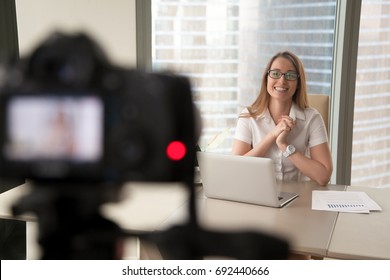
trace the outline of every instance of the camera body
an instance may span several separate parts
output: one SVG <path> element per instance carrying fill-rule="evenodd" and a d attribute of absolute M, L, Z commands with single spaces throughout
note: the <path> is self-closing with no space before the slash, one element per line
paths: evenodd
<path fill-rule="evenodd" d="M 0 90 L 0 175 L 6 177 L 27 178 L 44 181 L 79 182 L 98 182 L 119 183 L 127 181 L 185 181 L 192 180 L 196 141 L 194 114 L 190 83 L 187 78 L 165 73 L 149 73 L 121 68 L 110 64 L 101 49 L 88 37 L 82 34 L 72 35 L 55 34 L 38 47 L 30 56 L 4 69 Z"/>

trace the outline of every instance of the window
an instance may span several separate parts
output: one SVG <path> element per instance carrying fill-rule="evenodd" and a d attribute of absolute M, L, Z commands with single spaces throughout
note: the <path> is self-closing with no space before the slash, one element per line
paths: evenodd
<path fill-rule="evenodd" d="M 389 49 L 390 39 L 390 1 L 382 1 L 362 0 L 358 53 L 354 115 L 351 184 L 353 185 L 390 187 L 390 130 L 390 53 Z"/>
<path fill-rule="evenodd" d="M 258 94 L 261 76 L 268 61 L 276 52 L 288 49 L 297 54 L 303 61 L 307 75 L 309 93 L 331 93 L 333 43 L 335 18 L 336 0 L 311 1 L 307 0 L 261 1 L 226 0 L 152 0 L 152 63 L 155 70 L 171 70 L 190 77 L 193 87 L 195 104 L 200 108 L 203 121 L 203 132 L 199 143 L 202 148 L 208 147 L 221 152 L 230 152 L 237 117 L 242 108 L 252 103 Z M 209 145 L 218 134 L 213 146 Z"/>

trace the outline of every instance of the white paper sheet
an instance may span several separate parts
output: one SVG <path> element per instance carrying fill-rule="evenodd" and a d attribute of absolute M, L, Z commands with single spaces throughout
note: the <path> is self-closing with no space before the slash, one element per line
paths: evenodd
<path fill-rule="evenodd" d="M 381 207 L 374 201 L 364 192 L 336 191 L 312 191 L 312 209 L 317 210 L 336 211 L 341 212 L 364 213 L 368 213 L 371 211 L 382 211 Z"/>

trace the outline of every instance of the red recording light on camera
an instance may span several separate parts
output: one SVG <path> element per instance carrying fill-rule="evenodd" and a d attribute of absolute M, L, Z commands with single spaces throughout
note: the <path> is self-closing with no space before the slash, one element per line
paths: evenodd
<path fill-rule="evenodd" d="M 186 154 L 186 146 L 180 141 L 172 141 L 172 143 L 171 141 L 167 147 L 166 152 L 166 153 L 169 159 L 170 159 L 174 161 L 178 161 L 182 159 Z"/>

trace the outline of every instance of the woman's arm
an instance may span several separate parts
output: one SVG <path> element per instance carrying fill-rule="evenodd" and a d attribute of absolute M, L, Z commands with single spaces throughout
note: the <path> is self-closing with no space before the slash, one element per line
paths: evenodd
<path fill-rule="evenodd" d="M 333 169 L 331 155 L 328 143 L 326 142 L 316 145 L 310 148 L 310 157 L 305 156 L 305 155 L 298 151 L 288 157 L 293 164 L 305 175 L 322 186 L 327 185 L 330 179 Z M 288 145 L 288 136 L 291 130 L 287 129 L 276 138 L 276 143 L 278 147 L 282 152 L 285 151 Z M 289 127 L 292 129 L 294 127 Z M 314 125 L 317 126 L 318 124 Z"/>
<path fill-rule="evenodd" d="M 330 150 L 328 143 L 323 143 L 310 148 L 310 158 L 306 156 L 299 152 L 296 152 L 288 157 L 291 161 L 301 172 L 312 180 L 323 186 L 327 185 L 330 179 L 333 169 Z M 278 147 L 283 151 L 288 147 L 284 145 L 280 146 Z"/>
<path fill-rule="evenodd" d="M 235 139 L 233 143 L 232 152 L 233 155 L 254 156 L 255 157 L 264 157 L 266 153 L 273 144 L 274 144 L 276 137 L 274 137 L 272 133 L 270 133 L 257 145 L 253 148 L 252 148 L 251 144 L 249 144 L 243 141 Z"/>

